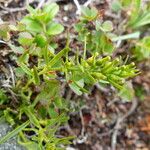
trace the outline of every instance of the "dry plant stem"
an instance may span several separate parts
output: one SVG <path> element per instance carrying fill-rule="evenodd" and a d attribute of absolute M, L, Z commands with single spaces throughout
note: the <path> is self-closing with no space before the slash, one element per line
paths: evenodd
<path fill-rule="evenodd" d="M 109 107 L 115 103 L 119 101 L 120 101 L 120 99 L 116 97 L 116 99 L 115 97 L 112 101 L 108 102 L 107 107 Z"/>
<path fill-rule="evenodd" d="M 97 92 L 95 97 L 98 108 L 100 114 L 102 114 L 102 105 L 100 103 L 100 97 L 98 92 Z"/>
<path fill-rule="evenodd" d="M 14 101 L 14 102 L 18 103 L 18 98 L 17 100 L 16 95 L 9 87 L 8 90 L 10 93 Z"/>
<path fill-rule="evenodd" d="M 15 87 L 15 77 L 12 67 L 9 65 L 10 72 L 12 81 L 12 85 Z"/>
<path fill-rule="evenodd" d="M 132 102 L 132 105 L 130 109 L 125 115 L 121 116 L 117 119 L 116 126 L 115 124 L 113 135 L 112 133 L 111 146 L 112 150 L 116 150 L 117 137 L 118 133 L 121 128 L 121 123 L 123 123 L 125 119 L 129 116 L 134 112 L 136 108 L 138 103 L 137 104 L 137 100 L 135 97 Z"/>
<path fill-rule="evenodd" d="M 70 135 L 76 137 L 76 135 L 69 125 L 68 123 L 67 125 L 60 127 L 59 130 L 63 130 L 63 129 L 67 131 L 69 134 Z"/>
<path fill-rule="evenodd" d="M 76 14 L 81 14 L 81 7 L 78 1 L 79 0 L 73 0 L 77 8 Z"/>
<path fill-rule="evenodd" d="M 8 13 L 13 12 L 26 10 L 26 6 L 24 7 L 18 8 L 20 7 L 16 8 L 9 8 L 5 7 L 0 4 L 0 8 L 2 8 L 4 10 L 10 12 Z"/>
<path fill-rule="evenodd" d="M 108 93 L 109 91 L 110 90 L 106 88 L 101 86 L 100 84 L 96 83 L 95 85 L 98 90 L 104 92 L 104 93 Z"/>
<path fill-rule="evenodd" d="M 36 9 L 40 9 L 44 4 L 46 0 L 41 0 L 38 5 Z"/>
<path fill-rule="evenodd" d="M 82 108 L 79 113 L 80 113 L 81 122 L 82 126 L 81 132 L 81 136 L 84 137 L 85 129 L 84 118 L 83 120 Z"/>
<path fill-rule="evenodd" d="M 80 15 L 81 13 L 81 7 L 78 1 L 79 0 L 73 0 L 77 8 L 76 14 Z M 93 0 L 89 0 L 82 5 L 86 7 L 92 2 L 93 2 Z"/>
<path fill-rule="evenodd" d="M 26 6 L 27 6 L 31 3 L 32 3 L 32 1 L 30 2 L 29 0 L 26 0 L 26 3 L 24 7 L 18 8 L 20 7 L 16 8 L 10 8 L 4 7 L 4 6 L 0 4 L 0 8 L 1 8 L 5 11 L 1 11 L 0 16 L 2 16 L 6 14 L 17 12 L 21 11 L 25 11 L 26 10 Z M 38 6 L 38 8 L 41 8 L 43 5 L 45 1 L 46 0 L 41 0 L 41 1 Z"/>
<path fill-rule="evenodd" d="M 112 132 L 113 134 L 113 129 L 109 130 L 108 132 L 106 132 L 99 134 L 99 139 L 103 138 L 101 137 L 109 136 Z"/>
<path fill-rule="evenodd" d="M 105 15 L 114 19 L 119 19 L 120 17 L 120 16 L 108 11 L 107 12 L 106 10 Z"/>
<path fill-rule="evenodd" d="M 7 44 L 5 41 L 1 40 L 0 39 L 0 43 L 5 44 Z"/>
<path fill-rule="evenodd" d="M 93 0 L 87 0 L 89 1 L 85 2 L 83 6 L 87 7 L 89 4 L 93 2 Z"/>
<path fill-rule="evenodd" d="M 67 100 L 71 100 L 71 95 L 72 97 L 73 91 L 71 90 L 69 90 L 66 97 Z"/>
<path fill-rule="evenodd" d="M 26 10 L 26 6 L 21 8 L 7 8 L 3 6 L 0 4 L 0 8 L 1 8 L 5 11 L 1 11 L 0 16 L 2 16 L 6 14 L 17 12 L 21 11 L 25 11 Z"/>

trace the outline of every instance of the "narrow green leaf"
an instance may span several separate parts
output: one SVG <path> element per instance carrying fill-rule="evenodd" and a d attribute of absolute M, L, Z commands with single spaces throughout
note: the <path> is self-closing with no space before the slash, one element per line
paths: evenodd
<path fill-rule="evenodd" d="M 29 5 L 27 6 L 27 10 L 28 10 L 30 14 L 35 14 L 36 12 L 36 10 L 32 7 Z"/>
<path fill-rule="evenodd" d="M 29 118 L 29 119 L 36 127 L 40 127 L 39 121 L 38 120 L 34 114 L 33 114 L 31 110 L 33 108 L 27 107 L 29 108 L 23 108 L 23 109 L 25 113 Z"/>
<path fill-rule="evenodd" d="M 40 80 L 36 66 L 34 66 L 33 69 L 33 74 L 35 83 L 38 85 L 40 84 Z"/>
<path fill-rule="evenodd" d="M 29 53 L 30 52 L 26 51 L 18 58 L 17 62 L 18 60 L 18 64 L 24 63 L 24 64 L 28 63 L 29 57 Z"/>
<path fill-rule="evenodd" d="M 57 117 L 58 116 L 58 112 L 56 110 L 53 106 L 51 106 L 48 111 L 49 114 L 52 119 Z"/>
<path fill-rule="evenodd" d="M 24 72 L 30 76 L 32 76 L 32 72 L 31 71 L 25 64 L 21 63 L 19 65 L 23 70 Z"/>
<path fill-rule="evenodd" d="M 78 95 L 82 95 L 82 92 L 88 93 L 88 92 L 84 87 L 83 89 L 84 85 L 84 80 L 82 79 L 78 81 L 73 81 L 73 82 L 69 84 L 69 87 Z"/>
<path fill-rule="evenodd" d="M 60 51 L 57 55 L 54 56 L 52 60 L 48 63 L 48 66 L 52 67 L 52 66 L 56 64 L 57 61 L 60 61 L 60 58 L 66 54 L 69 50 L 69 48 L 64 48 L 64 49 Z"/>
<path fill-rule="evenodd" d="M 4 143 L 5 142 L 9 139 L 15 136 L 27 126 L 28 126 L 30 122 L 28 121 L 26 121 L 26 122 L 19 126 L 17 128 L 10 132 L 0 139 L 0 144 Z"/>
<path fill-rule="evenodd" d="M 59 108 L 62 108 L 63 104 L 62 103 L 62 99 L 59 97 L 55 99 L 55 106 Z"/>
<path fill-rule="evenodd" d="M 138 31 L 130 34 L 124 35 L 123 35 L 116 37 L 112 38 L 111 40 L 115 42 L 116 41 L 122 40 L 135 39 L 139 38 L 140 34 L 140 32 Z"/>
<path fill-rule="evenodd" d="M 47 65 L 49 60 L 48 51 L 48 47 L 46 45 L 43 49 L 43 53 L 44 59 L 46 63 Z"/>
<path fill-rule="evenodd" d="M 74 92 L 75 93 L 78 95 L 82 95 L 82 91 L 80 89 L 75 83 L 71 83 L 70 85 L 69 83 L 69 86 Z"/>

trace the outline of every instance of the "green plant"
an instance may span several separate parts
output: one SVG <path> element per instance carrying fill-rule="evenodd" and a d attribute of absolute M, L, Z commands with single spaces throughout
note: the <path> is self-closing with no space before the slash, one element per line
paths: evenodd
<path fill-rule="evenodd" d="M 127 34 L 112 38 L 113 41 L 124 40 L 128 40 L 134 38 L 136 39 L 133 41 L 131 41 L 132 45 L 134 44 L 134 45 L 131 49 L 136 59 L 139 61 L 146 59 L 149 59 L 150 55 L 150 50 L 149 46 L 150 44 L 149 40 L 150 40 L 149 36 L 146 36 L 139 40 L 139 38 L 141 35 L 143 26 L 145 27 L 144 30 L 147 28 L 150 23 L 150 11 L 149 2 L 145 2 L 140 0 L 134 0 L 128 1 L 130 0 L 125 0 L 117 1 L 117 0 L 113 2 L 112 8 L 114 11 L 121 10 L 121 9 L 126 11 L 129 17 L 128 20 L 127 24 L 125 26 L 129 29 L 130 33 L 133 29 L 134 32 L 136 29 L 136 32 Z"/>
<path fill-rule="evenodd" d="M 128 4 L 125 4 L 129 7 L 128 8 L 130 7 L 130 14 L 128 24 L 127 26 L 133 29 L 137 29 L 143 26 L 150 24 L 150 13 L 149 4 L 145 4 L 145 5 L 143 4 L 147 2 L 143 2 L 140 0 L 133 0 L 132 2 L 128 2 Z M 122 1 L 125 2 L 125 0 Z M 147 3 L 149 3 L 148 1 Z"/>
<path fill-rule="evenodd" d="M 149 59 L 150 57 L 150 37 L 148 36 L 146 37 L 144 37 L 144 38 L 140 40 L 135 42 L 135 46 L 132 50 L 134 54 L 138 61 L 140 61 L 144 59 Z"/>
<path fill-rule="evenodd" d="M 2 89 L 0 89 L 0 105 L 1 105 L 6 102 L 8 101 L 8 99 L 6 95 L 6 92 Z"/>
<path fill-rule="evenodd" d="M 117 12 L 121 10 L 122 10 L 126 11 L 129 17 L 128 19 L 129 19 L 127 24 L 126 25 L 128 28 L 136 30 L 142 27 L 143 26 L 150 24 L 150 7 L 149 2 L 144 1 L 140 0 L 119 0 L 121 1 L 116 0 L 114 1 L 113 2 L 111 7 L 113 11 Z"/>
<path fill-rule="evenodd" d="M 112 32 L 113 28 L 112 22 L 107 20 L 108 21 L 102 22 L 102 21 L 97 18 L 99 18 L 99 14 L 97 10 L 96 9 L 92 9 L 92 10 L 88 8 L 84 7 L 82 9 L 82 15 L 79 22 L 75 25 L 75 29 L 78 33 L 78 37 L 77 38 L 81 43 L 85 43 L 86 47 L 87 50 L 91 50 L 89 52 L 93 54 L 93 53 L 97 52 L 100 54 L 104 54 L 111 55 L 114 50 L 115 49 L 113 44 L 111 40 L 110 40 L 108 36 L 111 30 Z"/>
<path fill-rule="evenodd" d="M 6 120 L 11 120 L 11 124 L 17 128 L 1 139 L 0 143 L 4 142 L 9 138 L 17 134 L 18 134 L 18 142 L 30 150 L 33 149 L 43 150 L 44 149 L 48 150 L 63 149 L 63 145 L 68 144 L 73 137 L 58 138 L 56 135 L 57 130 L 62 124 L 67 122 L 68 118 L 68 109 L 66 101 L 61 94 L 61 86 L 64 81 L 77 95 L 81 95 L 83 93 L 89 93 L 89 87 L 94 85 L 96 83 L 101 83 L 110 84 L 120 90 L 124 87 L 125 79 L 132 77 L 138 74 L 138 70 L 135 67 L 134 63 L 127 65 L 123 65 L 122 60 L 117 58 L 112 60 L 110 56 L 104 56 L 107 55 L 111 55 L 114 49 L 113 42 L 109 39 L 107 35 L 112 29 L 112 23 L 109 21 L 102 23 L 98 20 L 98 12 L 96 9 L 82 8 L 82 15 L 80 21 L 75 26 L 77 43 L 81 43 L 81 49 L 77 47 L 75 49 L 75 55 L 69 55 L 69 53 L 73 48 L 70 47 L 70 36 L 68 33 L 66 40 L 66 44 L 64 48 L 61 47 L 59 43 L 55 39 L 56 35 L 60 34 L 65 29 L 62 25 L 54 21 L 54 17 L 57 15 L 59 8 L 57 4 L 53 3 L 46 6 L 42 9 L 34 9 L 29 6 L 28 10 L 30 14 L 24 17 L 20 23 L 19 21 L 17 28 L 12 28 L 17 31 L 19 35 L 18 42 L 20 46 L 16 46 L 12 44 L 8 44 L 18 56 L 17 61 L 16 75 L 17 79 L 16 86 L 12 88 L 18 101 L 16 105 L 6 109 L 3 114 Z M 31 137 L 26 136 L 30 133 L 33 133 Z M 91 54 L 87 55 L 87 51 Z"/>

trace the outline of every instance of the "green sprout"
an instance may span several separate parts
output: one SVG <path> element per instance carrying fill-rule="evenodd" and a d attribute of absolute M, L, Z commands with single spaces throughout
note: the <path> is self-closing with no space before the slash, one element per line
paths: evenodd
<path fill-rule="evenodd" d="M 109 84 L 115 87 L 118 91 L 123 89 L 127 79 L 136 76 L 139 72 L 136 68 L 134 63 L 123 65 L 121 59 L 117 58 L 113 59 L 111 55 L 115 49 L 113 42 L 109 38 L 107 34 L 113 30 L 113 27 L 111 21 L 101 22 L 98 18 L 98 12 L 96 9 L 84 8 L 82 10 L 82 15 L 79 22 L 74 25 L 76 33 L 75 40 L 82 45 L 82 49 L 76 47 L 74 55 L 70 56 L 69 53 L 73 49 L 70 45 L 71 38 L 68 33 L 66 40 L 66 44 L 63 49 L 55 39 L 57 37 L 64 31 L 64 26 L 55 21 L 54 18 L 58 13 L 59 7 L 56 3 L 46 5 L 43 9 L 35 9 L 28 7 L 29 14 L 22 19 L 17 25 L 18 41 L 19 45 L 18 47 L 9 43 L 9 45 L 16 54 L 17 58 L 16 62 L 18 66 L 15 73 L 17 78 L 16 85 L 13 89 L 18 101 L 17 108 L 11 107 L 3 112 L 4 118 L 10 118 L 11 122 L 9 121 L 15 129 L 9 133 L 0 140 L 0 144 L 4 142 L 15 135 L 18 135 L 18 142 L 29 150 L 35 149 L 40 150 L 56 150 L 63 149 L 65 145 L 70 144 L 70 141 L 75 137 L 64 137 L 60 138 L 55 135 L 61 125 L 67 122 L 69 109 L 66 101 L 61 94 L 61 86 L 64 81 L 77 95 L 81 95 L 84 93 L 89 93 L 89 86 L 92 86 L 97 83 L 102 83 Z M 27 136 L 29 132 L 33 133 L 31 137 Z M 78 54 L 80 50 L 81 54 Z M 87 55 L 88 51 L 90 55 Z M 32 58 L 36 60 L 34 62 Z"/>

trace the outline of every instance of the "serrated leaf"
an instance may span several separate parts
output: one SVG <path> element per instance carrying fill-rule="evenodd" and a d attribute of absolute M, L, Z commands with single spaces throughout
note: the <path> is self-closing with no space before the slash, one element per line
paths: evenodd
<path fill-rule="evenodd" d="M 69 87 L 78 95 L 82 95 L 82 89 L 84 85 L 84 80 L 82 79 L 78 81 L 73 81 L 73 82 L 69 84 Z"/>
<path fill-rule="evenodd" d="M 0 25 L 0 38 L 5 39 L 3 40 L 8 41 L 10 38 L 10 34 L 9 33 L 10 29 L 8 23 L 3 23 L 1 24 Z"/>
<path fill-rule="evenodd" d="M 14 25 L 9 25 L 10 30 L 13 31 L 18 31 L 17 27 Z"/>
<path fill-rule="evenodd" d="M 26 46 L 30 46 L 32 43 L 33 42 L 33 38 L 30 33 L 26 32 L 21 32 L 19 35 L 19 39 L 18 40 L 21 45 Z"/>
<path fill-rule="evenodd" d="M 84 24 L 81 22 L 80 22 L 76 24 L 75 23 L 74 27 L 77 32 L 81 32 L 84 27 Z"/>
<path fill-rule="evenodd" d="M 95 19 L 96 19 L 96 18 L 98 14 L 98 12 L 96 8 L 92 8 L 90 9 L 87 7 L 81 7 L 82 17 L 82 18 L 86 20 L 91 21 Z"/>
<path fill-rule="evenodd" d="M 32 71 L 27 67 L 28 66 L 22 63 L 20 63 L 19 65 L 25 73 L 31 76 L 32 76 Z"/>
<path fill-rule="evenodd" d="M 22 18 L 24 19 L 20 22 L 23 23 L 26 25 L 26 29 L 29 31 L 33 32 L 40 33 L 43 31 L 43 28 L 41 24 L 37 21 L 27 16 L 28 17 Z"/>
<path fill-rule="evenodd" d="M 17 67 L 16 69 L 15 67 L 15 73 L 17 77 L 22 77 L 26 74 L 25 73 L 21 67 Z"/>
<path fill-rule="evenodd" d="M 124 100 L 122 101 L 132 101 L 134 97 L 134 90 L 130 82 L 130 85 L 128 81 L 128 84 L 124 85 L 122 89 L 121 90 L 118 95 Z"/>
<path fill-rule="evenodd" d="M 136 44 L 136 46 L 133 50 L 135 55 L 138 60 L 147 59 L 150 57 L 150 37 L 148 36 L 149 37 L 144 37 L 143 39 L 138 41 Z"/>
<path fill-rule="evenodd" d="M 43 11 L 47 13 L 48 14 L 46 18 L 46 20 L 47 22 L 55 17 L 59 10 L 59 6 L 55 3 L 50 3 L 46 5 L 43 9 Z"/>
<path fill-rule="evenodd" d="M 70 48 L 64 48 L 64 49 L 59 52 L 59 53 L 54 56 L 52 60 L 48 63 L 48 66 L 51 67 L 57 63 L 57 61 L 60 61 L 60 58 L 66 54 L 67 51 L 68 53 L 69 49 Z"/>
<path fill-rule="evenodd" d="M 24 48 L 20 46 L 18 47 L 19 46 L 15 46 L 10 43 L 8 44 L 12 51 L 17 54 L 23 54 L 24 52 Z"/>
<path fill-rule="evenodd" d="M 61 33 L 62 31 L 63 33 L 64 27 L 62 25 L 54 22 L 52 22 L 48 25 L 47 30 L 47 34 L 50 35 L 56 35 Z"/>
<path fill-rule="evenodd" d="M 113 25 L 111 21 L 105 21 L 102 25 L 102 27 L 103 31 L 108 32 L 112 31 L 113 29 Z"/>
<path fill-rule="evenodd" d="M 17 59 L 18 64 L 22 63 L 26 64 L 25 63 L 27 64 L 29 59 L 29 55 L 28 51 L 25 51 L 18 59 L 18 61 Z"/>

